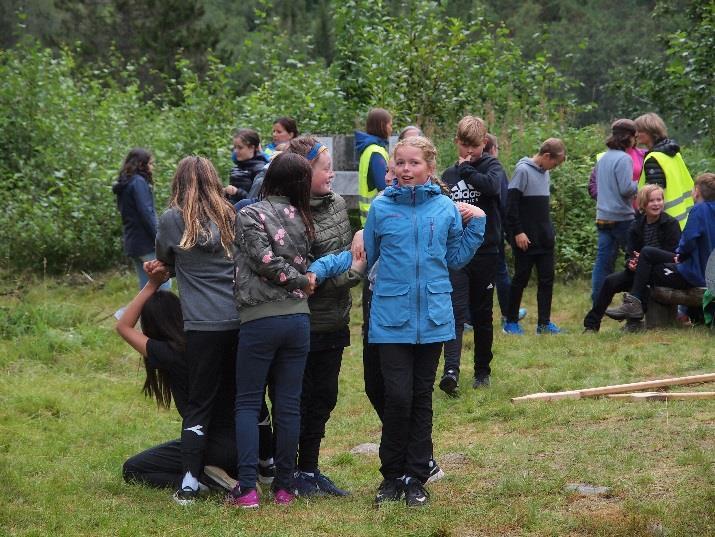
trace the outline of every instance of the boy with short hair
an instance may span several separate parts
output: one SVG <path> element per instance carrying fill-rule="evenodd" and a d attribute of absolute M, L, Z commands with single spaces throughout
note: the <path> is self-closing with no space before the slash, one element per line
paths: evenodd
<path fill-rule="evenodd" d="M 493 321 L 492 317 L 494 288 L 498 262 L 498 253 L 502 235 L 500 211 L 500 197 L 502 180 L 506 181 L 506 173 L 497 158 L 483 151 L 488 140 L 486 125 L 482 119 L 469 115 L 461 119 L 458 125 L 455 140 L 459 157 L 458 162 L 443 173 L 442 180 L 449 186 L 454 202 L 461 201 L 481 208 L 487 215 L 484 241 L 467 265 L 457 270 L 450 270 L 450 278 L 452 285 L 452 301 L 455 320 L 455 339 L 444 343 L 445 358 L 444 373 L 439 385 L 444 392 L 453 397 L 457 394 L 464 323 L 471 319 L 474 329 L 474 388 L 489 386 L 491 369 L 493 334 Z"/>
<path fill-rule="evenodd" d="M 515 268 L 510 291 L 509 307 L 506 322 L 503 329 L 506 334 L 522 335 L 523 331 L 518 322 L 519 309 L 523 292 L 528 282 L 532 267 L 536 266 L 538 281 L 537 295 L 538 315 L 536 334 L 557 334 L 562 332 L 550 319 L 554 277 L 554 256 L 555 234 L 550 215 L 550 180 L 549 171 L 564 163 L 566 151 L 563 141 L 557 138 L 548 138 L 541 146 L 538 153 L 531 158 L 524 157 L 517 163 L 508 190 L 506 224 L 512 244 Z"/>
<path fill-rule="evenodd" d="M 631 319 L 642 319 L 644 315 L 643 302 L 647 297 L 647 285 L 663 286 L 678 289 L 688 289 L 694 287 L 705 287 L 705 269 L 709 257 L 715 248 L 715 173 L 704 173 L 697 177 L 693 191 L 694 205 L 690 211 L 674 258 L 670 252 L 650 247 L 644 247 L 640 254 L 631 291 L 625 295 L 623 303 L 618 307 L 607 310 L 606 315 L 616 320 Z"/>

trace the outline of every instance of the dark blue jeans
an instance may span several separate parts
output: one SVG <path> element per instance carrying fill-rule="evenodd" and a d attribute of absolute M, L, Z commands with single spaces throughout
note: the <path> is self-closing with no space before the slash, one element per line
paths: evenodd
<path fill-rule="evenodd" d="M 597 252 L 592 274 L 592 291 L 591 295 L 592 305 L 596 306 L 601 288 L 607 276 L 613 273 L 615 262 L 619 248 L 625 252 L 628 232 L 633 220 L 628 220 L 614 223 L 611 227 L 598 227 L 598 241 Z"/>
<path fill-rule="evenodd" d="M 239 485 L 244 489 L 256 487 L 259 441 L 258 424 L 266 380 L 272 393 L 275 452 L 276 477 L 273 485 L 274 489 L 291 489 L 300 429 L 300 404 L 303 376 L 310 343 L 310 323 L 308 314 L 289 315 L 263 318 L 242 324 L 236 363 L 236 426 Z"/>

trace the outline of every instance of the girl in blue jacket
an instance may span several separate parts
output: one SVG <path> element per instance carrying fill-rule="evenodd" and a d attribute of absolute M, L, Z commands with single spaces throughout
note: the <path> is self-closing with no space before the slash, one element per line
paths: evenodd
<path fill-rule="evenodd" d="M 118 179 L 113 185 L 112 189 L 117 198 L 117 206 L 122 218 L 124 251 L 127 257 L 131 258 L 136 269 L 140 290 L 145 286 L 149 279 L 143 268 L 143 262 L 155 259 L 155 240 L 157 232 L 157 222 L 153 194 L 153 174 L 154 160 L 150 152 L 142 148 L 133 148 L 125 158 Z M 166 282 L 161 288 L 170 288 L 170 283 Z"/>
<path fill-rule="evenodd" d="M 432 391 L 442 343 L 455 337 L 448 268 L 459 268 L 469 261 L 483 241 L 486 217 L 479 207 L 465 204 L 455 205 L 432 181 L 436 166 L 436 151 L 432 143 L 424 137 L 411 137 L 398 142 L 394 154 L 396 179 L 371 205 L 364 231 L 365 249 L 369 268 L 379 259 L 370 315 L 368 342 L 378 345 L 385 388 L 385 404 L 380 452 L 382 481 L 375 499 L 376 503 L 399 500 L 404 496 L 407 506 L 424 506 L 429 498 L 423 486 L 429 475 L 428 463 L 432 453 Z M 469 222 L 463 230 L 462 219 Z"/>

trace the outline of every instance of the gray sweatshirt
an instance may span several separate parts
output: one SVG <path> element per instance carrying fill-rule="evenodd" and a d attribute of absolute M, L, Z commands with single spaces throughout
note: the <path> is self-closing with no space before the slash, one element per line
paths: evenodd
<path fill-rule="evenodd" d="M 597 220 L 616 221 L 626 221 L 633 220 L 635 216 L 631 201 L 637 190 L 637 183 L 632 180 L 633 170 L 633 163 L 631 158 L 625 151 L 610 149 L 597 162 L 595 171 L 597 180 L 597 212 L 596 216 Z"/>
<path fill-rule="evenodd" d="M 172 207 L 160 216 L 156 240 L 156 255 L 159 260 L 167 264 L 177 280 L 179 289 L 185 330 L 208 331 L 221 331 L 238 329 L 240 325 L 239 315 L 236 309 L 233 298 L 233 259 L 226 256 L 220 241 L 218 230 L 214 223 L 210 224 L 211 237 L 203 238 L 192 248 L 186 251 L 179 246 L 184 230 L 183 220 L 178 209 Z"/>

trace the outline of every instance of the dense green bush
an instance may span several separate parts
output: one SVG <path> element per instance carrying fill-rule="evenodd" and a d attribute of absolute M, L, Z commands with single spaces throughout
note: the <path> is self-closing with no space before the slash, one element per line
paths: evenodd
<path fill-rule="evenodd" d="M 158 211 L 166 206 L 172 173 L 179 159 L 188 154 L 201 154 L 211 158 L 223 178 L 230 167 L 230 131 L 237 126 L 257 128 L 267 137 L 273 118 L 281 113 L 295 116 L 304 132 L 334 133 L 350 131 L 361 119 L 369 106 L 382 104 L 397 112 L 396 126 L 421 119 L 432 131 L 441 153 L 440 168 L 448 166 L 455 157 L 452 141 L 456 121 L 466 110 L 483 115 L 500 139 L 501 157 L 509 174 L 520 157 L 534 154 L 543 138 L 560 135 L 566 142 L 570 159 L 553 173 L 553 211 L 558 233 L 558 272 L 567 277 L 589 272 L 595 243 L 593 225 L 594 207 L 585 189 L 594 156 L 602 147 L 605 132 L 597 127 L 576 130 L 564 127 L 562 101 L 548 99 L 561 79 L 544 60 L 528 63 L 500 35 L 487 32 L 476 40 L 459 20 L 438 26 L 439 33 L 409 34 L 410 26 L 384 15 L 389 50 L 399 46 L 393 33 L 413 44 L 399 54 L 382 55 L 392 70 L 383 70 L 369 53 L 357 55 L 351 73 L 373 90 L 384 87 L 379 101 L 371 102 L 346 74 L 346 46 L 351 43 L 367 46 L 377 27 L 367 26 L 366 3 L 354 1 L 345 4 L 358 10 L 353 14 L 361 34 L 348 34 L 338 40 L 337 61 L 328 69 L 319 61 L 298 56 L 287 64 L 270 65 L 271 78 L 257 81 L 253 90 L 239 96 L 232 68 L 209 57 L 206 76 L 200 78 L 184 59 L 177 62 L 178 79 L 167 79 L 167 94 L 144 95 L 135 79 L 136 67 L 114 60 L 90 70 L 76 67 L 72 52 L 57 53 L 28 44 L 0 52 L 0 216 L 0 265 L 5 268 L 54 271 L 107 268 L 122 261 L 121 227 L 111 187 L 128 148 L 145 146 L 156 155 L 155 190 Z M 686 148 L 685 157 L 694 173 L 713 168 L 713 157 L 702 150 Z M 490 46 L 504 51 L 504 64 L 486 58 Z M 426 20 L 437 5 L 424 3 L 414 20 Z M 473 56 L 458 56 L 457 64 L 438 65 L 461 50 Z M 421 64 L 426 68 L 424 80 L 417 77 Z M 440 82 L 439 73 L 454 74 Z M 472 65 L 459 75 L 459 65 Z M 529 80 L 538 82 L 531 92 Z M 437 44 L 445 41 L 444 52 Z"/>

